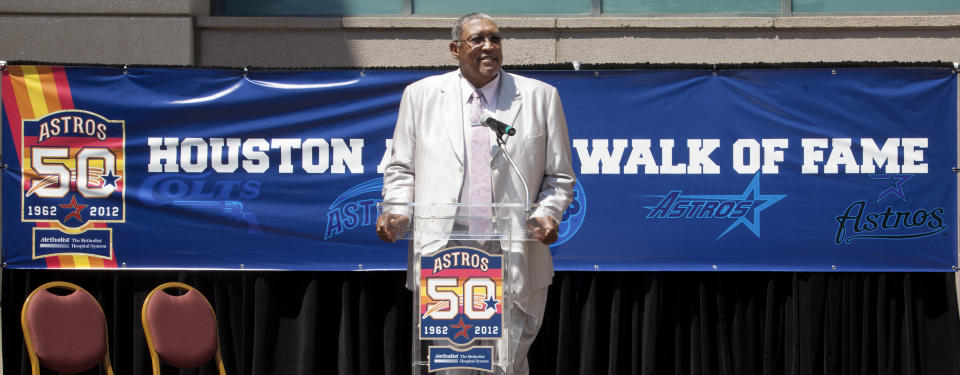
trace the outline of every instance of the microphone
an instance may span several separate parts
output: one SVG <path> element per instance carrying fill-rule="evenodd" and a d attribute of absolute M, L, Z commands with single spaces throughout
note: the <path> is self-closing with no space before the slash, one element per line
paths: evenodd
<path fill-rule="evenodd" d="M 514 162 L 505 146 L 504 134 L 511 136 L 516 135 L 516 129 L 513 127 L 491 117 L 488 113 L 484 113 L 479 120 L 481 124 L 491 128 L 497 133 L 496 141 L 499 146 L 499 149 L 510 163 L 520 180 L 524 190 L 524 211 L 529 214 L 532 210 L 530 206 L 529 197 L 529 190 L 527 183 L 515 162 Z"/>
<path fill-rule="evenodd" d="M 480 123 L 487 126 L 496 131 L 498 136 L 501 136 L 505 134 L 509 136 L 513 136 L 516 132 L 515 128 L 500 121 L 492 117 L 489 114 L 485 113 L 480 117 Z"/>

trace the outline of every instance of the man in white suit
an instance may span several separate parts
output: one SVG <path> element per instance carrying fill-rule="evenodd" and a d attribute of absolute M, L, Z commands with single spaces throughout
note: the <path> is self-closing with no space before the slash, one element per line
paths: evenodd
<path fill-rule="evenodd" d="M 515 127 L 517 133 L 504 144 L 529 186 L 529 201 L 538 204 L 529 217 L 515 217 L 514 222 L 526 224 L 537 241 L 493 243 L 496 251 L 502 245 L 511 262 L 510 269 L 504 271 L 510 280 L 514 297 L 510 321 L 504 323 L 512 338 L 509 347 L 514 356 L 513 374 L 528 374 L 527 352 L 542 322 L 548 287 L 553 278 L 553 264 L 548 245 L 556 241 L 563 212 L 572 201 L 575 180 L 565 119 L 557 91 L 554 87 L 539 81 L 504 72 L 501 68 L 502 60 L 501 39 L 498 27 L 488 15 L 473 13 L 460 18 L 454 26 L 449 50 L 460 66 L 457 71 L 425 78 L 408 86 L 403 94 L 393 140 L 392 154 L 384 172 L 383 201 L 393 203 L 524 203 L 524 186 L 497 145 L 494 130 L 479 125 L 480 112 Z M 394 242 L 410 222 L 410 212 L 401 208 L 387 206 L 377 222 L 377 235 L 385 241 Z M 411 242 L 407 286 L 412 290 L 415 283 L 412 258 L 414 250 L 426 253 L 439 249 L 446 243 Z M 449 222 L 440 231 L 449 231 L 462 224 Z"/>

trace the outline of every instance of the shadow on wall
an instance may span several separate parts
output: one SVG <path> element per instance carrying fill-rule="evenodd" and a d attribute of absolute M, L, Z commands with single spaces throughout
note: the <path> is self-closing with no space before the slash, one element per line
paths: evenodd
<path fill-rule="evenodd" d="M 388 35 L 371 36 L 357 30 L 344 30 L 341 17 L 348 16 L 386 16 L 404 14 L 403 0 L 212 0 L 212 17 L 198 20 L 196 42 L 197 64 L 204 66 L 247 66 L 297 68 L 336 67 L 353 67 L 378 65 L 357 57 L 355 51 L 361 49 L 383 53 L 392 52 L 388 43 L 378 43 L 380 38 L 397 41 L 407 39 L 381 30 L 377 33 Z"/>

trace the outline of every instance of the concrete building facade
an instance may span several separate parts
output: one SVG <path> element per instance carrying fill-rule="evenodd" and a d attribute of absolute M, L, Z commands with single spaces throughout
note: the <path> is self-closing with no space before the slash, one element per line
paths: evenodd
<path fill-rule="evenodd" d="M 361 67 L 453 65 L 447 49 L 449 30 L 456 17 L 413 16 L 403 17 L 212 17 L 208 0 L 82 0 L 65 3 L 57 0 L 10 0 L 0 4 L 0 59 L 10 61 L 37 61 L 71 63 L 285 67 Z M 504 45 L 508 65 L 545 64 L 579 61 L 583 63 L 720 63 L 840 61 L 960 61 L 960 15 L 767 16 L 614 17 L 606 16 L 520 17 L 496 16 L 507 40 Z"/>

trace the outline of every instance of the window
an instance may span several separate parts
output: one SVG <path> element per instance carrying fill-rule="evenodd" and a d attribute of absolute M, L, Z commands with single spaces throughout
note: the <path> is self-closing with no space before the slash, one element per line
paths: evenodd
<path fill-rule="evenodd" d="M 954 0 L 913 0 L 907 1 L 897 0 L 793 0 L 793 12 L 824 12 L 829 13 L 852 12 L 955 12 L 960 11 L 960 1 Z"/>
<path fill-rule="evenodd" d="M 603 14 L 683 14 L 687 13 L 706 14 L 721 14 L 725 13 L 746 14 L 780 14 L 781 0 L 644 0 L 640 1 L 632 0 L 603 0 Z"/>
<path fill-rule="evenodd" d="M 374 16 L 380 15 L 391 16 L 430 15 L 456 16 L 475 11 L 498 15 L 562 16 L 589 15 L 595 16 L 684 14 L 699 15 L 781 15 L 781 7 L 786 7 L 789 12 L 808 13 L 908 13 L 912 12 L 935 13 L 960 13 L 960 1 L 956 0 L 715 0 L 489 0 L 478 3 L 469 3 L 445 0 L 212 0 L 213 16 L 324 16 L 328 17 L 361 15 Z"/>
<path fill-rule="evenodd" d="M 551 14 L 555 15 L 572 14 L 586 15 L 591 13 L 591 0 L 528 0 L 524 1 L 510 0 L 489 0 L 482 2 L 462 2 L 446 0 L 413 0 L 413 13 L 418 14 L 445 15 L 461 15 L 472 12 L 482 12 L 492 14 L 525 14 L 536 15 Z"/>
<path fill-rule="evenodd" d="M 235 16 L 333 16 L 356 15 L 399 15 L 403 13 L 403 0 L 214 0 L 214 15 Z"/>

